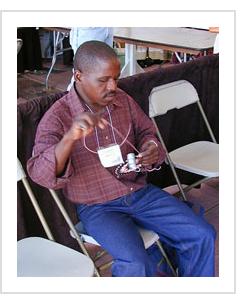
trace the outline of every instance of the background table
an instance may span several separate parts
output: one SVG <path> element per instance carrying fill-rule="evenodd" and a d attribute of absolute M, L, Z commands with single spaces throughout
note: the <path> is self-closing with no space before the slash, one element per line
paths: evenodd
<path fill-rule="evenodd" d="M 122 77 L 132 75 L 142 70 L 137 64 L 135 55 L 136 49 L 136 45 L 139 45 L 147 47 L 152 47 L 174 52 L 180 62 L 186 61 L 186 54 L 197 55 L 201 53 L 205 54 L 208 50 L 213 48 L 215 40 L 217 34 L 204 30 L 195 29 L 191 28 L 173 27 L 114 27 L 114 40 L 117 42 L 126 44 L 125 51 L 125 65 L 122 70 Z M 184 54 L 184 59 L 182 60 L 179 55 L 179 51 Z"/>

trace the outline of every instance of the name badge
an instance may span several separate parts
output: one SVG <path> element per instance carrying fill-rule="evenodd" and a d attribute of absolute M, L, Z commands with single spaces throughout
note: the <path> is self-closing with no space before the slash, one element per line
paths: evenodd
<path fill-rule="evenodd" d="M 97 150 L 98 155 L 101 163 L 104 167 L 111 167 L 116 166 L 120 164 L 124 163 L 122 156 L 121 149 L 120 151 L 120 146 L 116 144 L 114 144 L 105 148 L 101 148 Z"/>

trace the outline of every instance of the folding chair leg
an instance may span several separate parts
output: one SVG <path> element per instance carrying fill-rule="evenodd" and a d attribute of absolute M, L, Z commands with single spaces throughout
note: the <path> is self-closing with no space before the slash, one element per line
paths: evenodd
<path fill-rule="evenodd" d="M 183 189 L 180 181 L 178 177 L 177 173 L 171 160 L 170 159 L 168 154 L 167 153 L 168 157 L 169 164 L 170 166 L 172 171 L 178 186 L 179 190 L 179 191 L 181 194 L 183 200 L 186 201 L 187 201 L 187 199 L 184 189 Z"/>
<path fill-rule="evenodd" d="M 182 189 L 186 192 L 195 187 L 201 184 L 210 179 L 212 178 L 210 177 L 206 177 L 202 179 L 196 182 L 195 182 L 192 184 Z"/>
<path fill-rule="evenodd" d="M 172 161 L 170 157 L 168 152 L 167 152 L 166 156 L 171 169 L 177 183 L 179 189 L 181 193 L 183 200 L 186 201 L 187 199 L 184 191 L 183 190 L 182 186 L 179 179 L 176 171 Z M 168 151 L 165 144 L 163 140 L 157 125 L 155 120 L 156 119 L 152 118 L 152 121 L 155 126 L 158 137 L 163 147 L 166 151 Z"/>
<path fill-rule="evenodd" d="M 177 274 L 172 265 L 162 245 L 161 244 L 160 240 L 157 240 L 156 243 L 159 249 L 166 261 L 172 272 L 175 277 L 177 277 Z"/>
<path fill-rule="evenodd" d="M 98 267 L 100 271 L 102 271 L 110 267 L 113 263 L 113 261 L 110 261 L 106 263 L 101 266 Z"/>
<path fill-rule="evenodd" d="M 54 237 L 51 232 L 49 227 L 41 210 L 35 197 L 28 181 L 26 177 L 23 177 L 22 182 L 28 194 L 32 204 L 35 210 L 42 225 L 44 229 L 49 240 L 54 241 L 55 241 Z"/>
<path fill-rule="evenodd" d="M 203 178 L 203 179 L 193 183 L 193 184 L 190 185 L 183 188 L 182 188 L 185 193 L 186 193 L 193 188 L 199 185 L 200 185 L 205 182 L 209 180 L 210 179 L 212 178 L 210 177 L 207 177 Z M 172 194 L 176 196 L 177 196 L 181 195 L 184 200 L 184 196 L 183 198 L 182 194 L 180 190 L 175 193 Z M 186 194 L 185 195 L 186 197 Z"/>
<path fill-rule="evenodd" d="M 50 189 L 49 190 L 49 191 L 53 198 L 56 204 L 63 216 L 69 227 L 72 231 L 74 235 L 76 240 L 82 251 L 82 252 L 90 258 L 91 258 L 84 244 L 75 228 L 67 212 L 61 202 L 58 196 L 54 190 Z M 94 262 L 94 271 L 96 276 L 100 278 L 100 274 Z"/>
<path fill-rule="evenodd" d="M 96 261 L 106 254 L 108 253 L 104 250 L 100 250 L 102 251 L 98 251 L 95 256 L 94 260 Z"/>

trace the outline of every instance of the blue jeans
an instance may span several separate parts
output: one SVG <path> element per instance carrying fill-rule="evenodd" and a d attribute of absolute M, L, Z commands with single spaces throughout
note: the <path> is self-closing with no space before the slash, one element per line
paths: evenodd
<path fill-rule="evenodd" d="M 164 191 L 152 185 L 148 185 L 137 191 L 117 199 L 102 204 L 90 205 L 81 204 L 77 205 L 77 213 L 79 218 L 83 223 L 87 232 L 96 239 L 105 250 L 113 257 L 114 261 L 112 268 L 112 276 L 118 276 L 131 277 L 136 276 L 140 277 L 155 276 L 155 269 L 144 247 L 144 245 L 136 227 L 136 224 L 159 234 L 161 240 L 176 251 L 177 260 L 180 276 L 209 277 L 214 275 L 214 254 L 215 232 L 213 227 L 202 218 L 194 213 L 186 204 Z"/>

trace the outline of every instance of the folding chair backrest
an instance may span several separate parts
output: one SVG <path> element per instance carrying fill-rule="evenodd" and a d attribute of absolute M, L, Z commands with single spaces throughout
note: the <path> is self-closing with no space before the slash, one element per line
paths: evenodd
<path fill-rule="evenodd" d="M 170 110 L 175 109 L 175 108 L 179 109 L 193 103 L 196 103 L 199 99 L 196 89 L 194 88 L 192 84 L 185 80 L 181 80 L 159 86 L 154 88 L 151 92 L 149 99 L 149 114 L 150 118 L 165 114 Z"/>
<path fill-rule="evenodd" d="M 193 85 L 189 82 L 185 80 L 179 80 L 156 87 L 151 91 L 149 98 L 149 116 L 153 121 L 156 126 L 157 127 L 156 123 L 154 122 L 154 118 L 161 115 L 166 114 L 169 110 L 182 108 L 188 105 L 196 103 L 201 114 L 208 131 L 213 142 L 216 143 L 216 140 L 203 108 L 196 90 Z"/>

